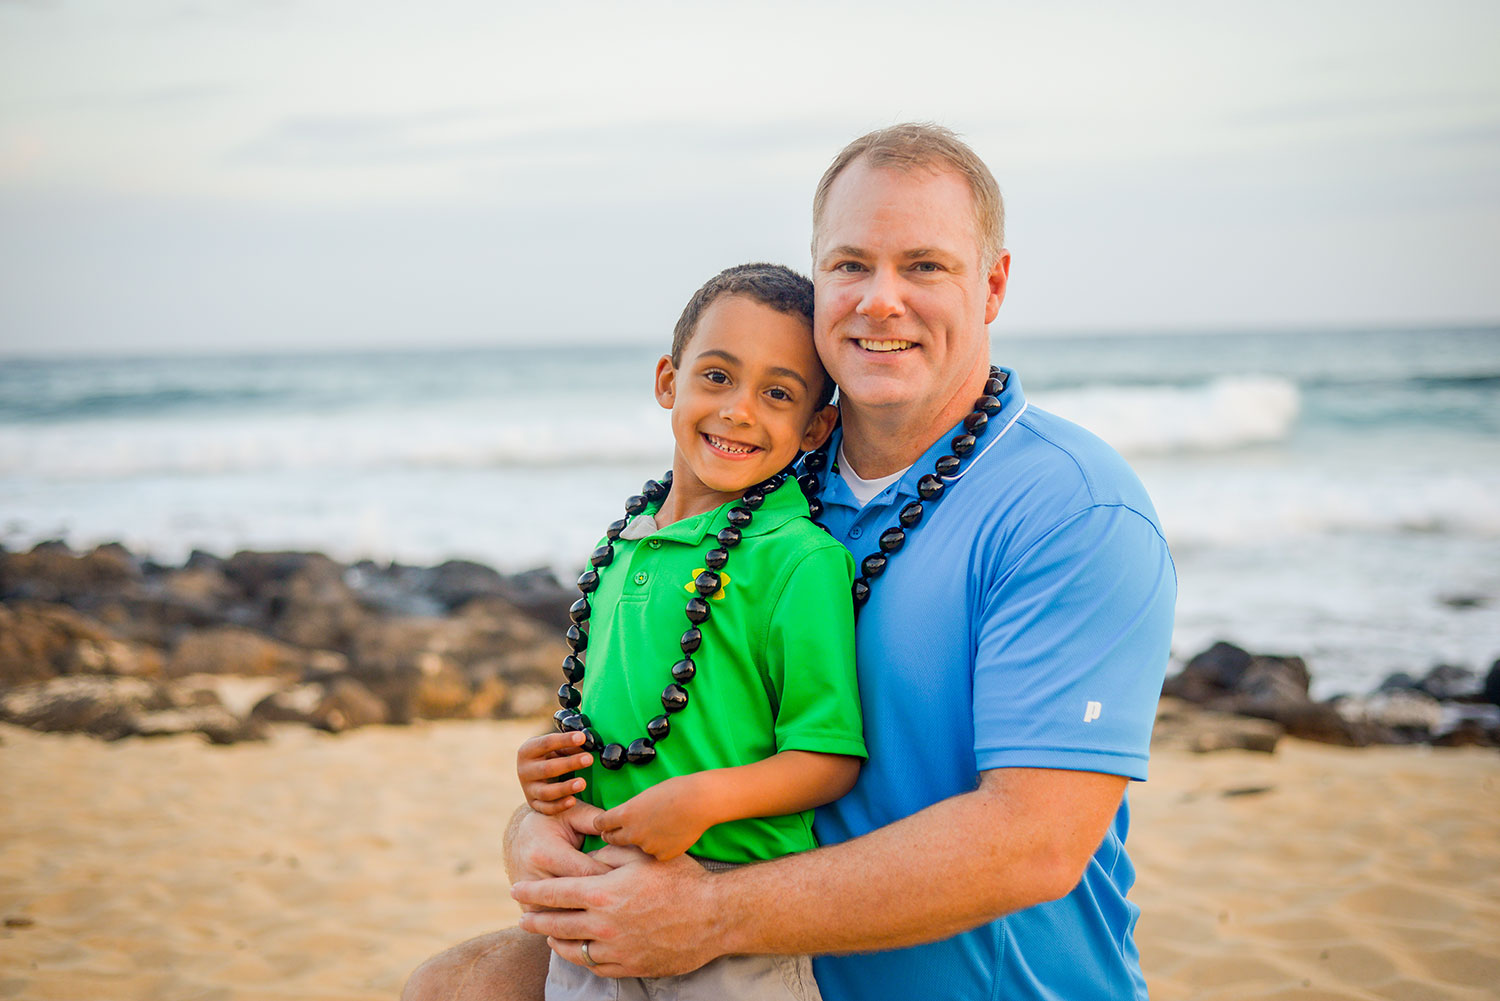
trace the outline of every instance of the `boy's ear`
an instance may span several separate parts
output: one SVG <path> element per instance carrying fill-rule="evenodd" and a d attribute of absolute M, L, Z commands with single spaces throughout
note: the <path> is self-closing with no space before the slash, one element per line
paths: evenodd
<path fill-rule="evenodd" d="M 825 406 L 813 415 L 801 444 L 801 450 L 806 451 L 818 448 L 827 440 L 838 420 L 839 411 L 836 406 L 830 404 Z"/>
<path fill-rule="evenodd" d="M 670 410 L 675 404 L 675 385 L 676 371 L 670 357 L 663 355 L 657 363 L 654 384 L 654 390 L 657 401 L 662 408 Z"/>

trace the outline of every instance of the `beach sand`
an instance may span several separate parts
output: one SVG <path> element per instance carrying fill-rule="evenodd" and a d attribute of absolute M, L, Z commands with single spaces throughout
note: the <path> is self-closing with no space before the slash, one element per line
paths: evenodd
<path fill-rule="evenodd" d="M 438 949 L 516 918 L 497 851 L 506 819 L 520 799 L 512 775 L 514 748 L 536 725 L 480 722 L 370 728 L 335 737 L 296 728 L 279 729 L 270 742 L 211 748 L 192 736 L 115 742 L 0 728 L 0 998 L 349 1001 L 395 997 L 409 970 Z M 1151 782 L 1133 787 L 1131 849 L 1140 874 L 1133 897 L 1144 909 L 1137 935 L 1153 999 L 1419 1000 L 1500 998 L 1500 753 L 1397 746 L 1351 751 L 1286 740 L 1276 754 L 1160 752 L 1153 757 Z"/>

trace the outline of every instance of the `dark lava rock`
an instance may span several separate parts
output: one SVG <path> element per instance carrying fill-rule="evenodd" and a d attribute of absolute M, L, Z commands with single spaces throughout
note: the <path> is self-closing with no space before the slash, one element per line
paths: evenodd
<path fill-rule="evenodd" d="M 1466 698 L 1476 695 L 1481 691 L 1482 683 L 1477 674 L 1470 669 L 1458 666 L 1441 664 L 1432 668 L 1428 673 L 1417 685 L 1418 689 L 1439 700 L 1454 700 Z"/>
<path fill-rule="evenodd" d="M 450 560 L 428 571 L 427 592 L 447 609 L 453 610 L 478 597 L 503 595 L 504 589 L 504 578 L 496 571 L 486 565 L 464 560 Z"/>
<path fill-rule="evenodd" d="M 1487 674 L 1482 687 L 1482 698 L 1488 703 L 1500 706 L 1500 659 L 1497 659 L 1491 666 Z"/>

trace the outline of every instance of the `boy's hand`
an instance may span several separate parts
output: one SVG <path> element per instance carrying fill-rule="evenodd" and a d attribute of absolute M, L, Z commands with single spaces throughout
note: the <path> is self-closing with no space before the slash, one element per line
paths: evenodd
<path fill-rule="evenodd" d="M 579 732 L 554 732 L 531 738 L 521 744 L 517 754 L 517 774 L 527 803 L 533 811 L 547 815 L 559 815 L 577 804 L 575 794 L 585 789 L 586 783 L 581 777 L 559 782 L 551 779 L 587 767 L 593 763 L 593 755 L 578 751 L 586 736 Z"/>
<path fill-rule="evenodd" d="M 618 806 L 595 817 L 594 823 L 603 839 L 613 845 L 635 845 L 661 861 L 685 853 L 715 821 L 705 800 L 706 784 L 695 781 L 697 775 L 685 775 L 668 779 L 638 794 Z"/>

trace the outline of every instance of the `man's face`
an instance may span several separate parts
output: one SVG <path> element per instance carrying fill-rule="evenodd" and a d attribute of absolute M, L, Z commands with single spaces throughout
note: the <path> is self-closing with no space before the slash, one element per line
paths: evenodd
<path fill-rule="evenodd" d="M 818 352 L 849 405 L 860 411 L 883 410 L 902 420 L 936 420 L 963 394 L 966 383 L 988 364 L 988 323 L 994 319 L 1004 294 L 1009 261 L 1008 251 L 991 268 L 982 258 L 971 193 L 963 177 L 952 171 L 897 171 L 856 162 L 835 179 L 825 203 L 815 250 L 815 339 Z"/>

